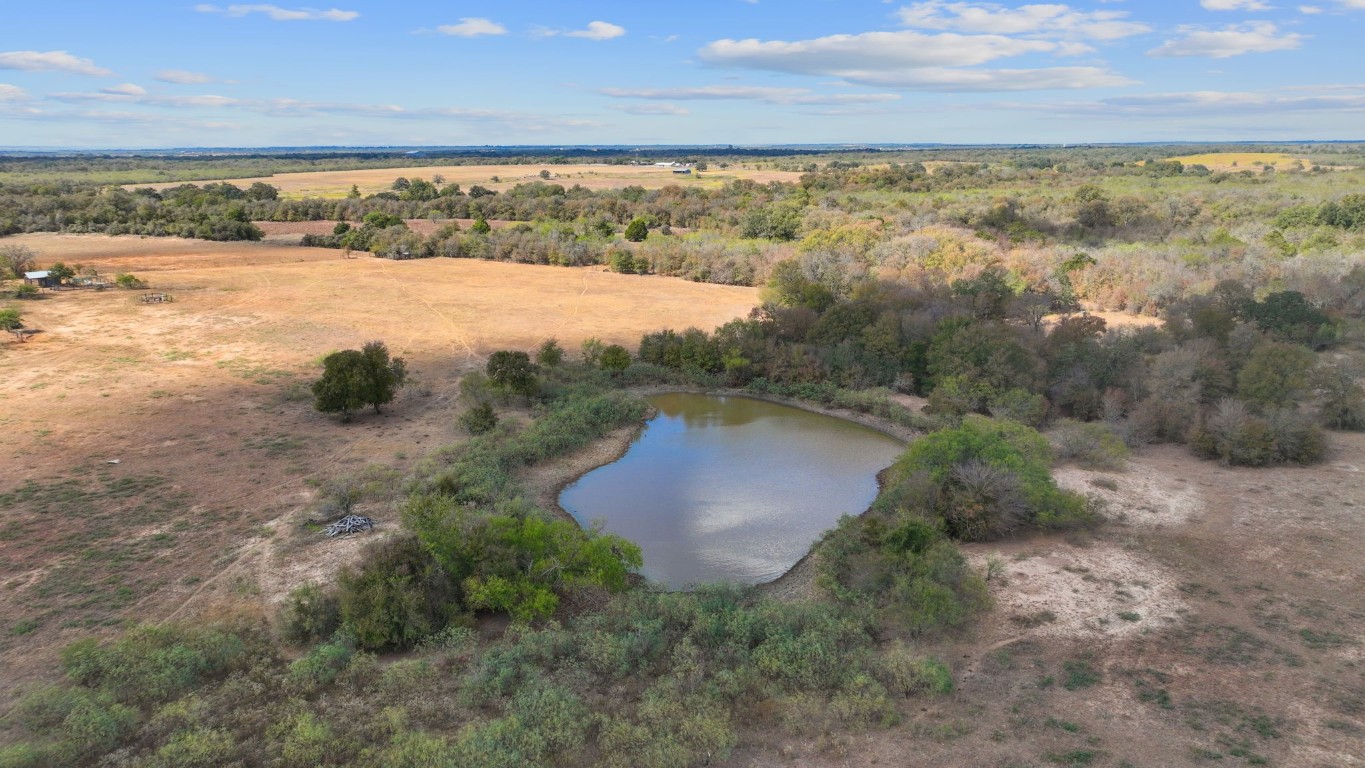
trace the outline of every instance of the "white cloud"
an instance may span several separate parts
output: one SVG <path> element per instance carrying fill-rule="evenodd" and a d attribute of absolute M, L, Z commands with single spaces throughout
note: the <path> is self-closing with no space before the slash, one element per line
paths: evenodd
<path fill-rule="evenodd" d="M 1053 37 L 1075 37 L 1102 40 L 1112 40 L 1148 32 L 1151 28 L 1146 24 L 1127 20 L 1128 11 L 1080 11 L 1063 4 L 1031 4 L 1012 9 L 993 3 L 949 2 L 942 0 L 928 0 L 900 8 L 896 14 L 904 25 L 916 28 L 963 32 L 975 34 L 1027 35 Z"/>
<path fill-rule="evenodd" d="M 687 108 L 677 105 L 666 103 L 654 104 L 608 105 L 608 108 L 634 115 L 653 116 L 681 116 L 691 114 Z"/>
<path fill-rule="evenodd" d="M 1266 117 L 1288 113 L 1320 113 L 1365 112 L 1365 89 L 1352 93 L 1335 86 L 1324 86 L 1317 92 L 1301 93 L 1313 86 L 1276 91 L 1242 92 L 1202 91 L 1152 94 L 1104 99 L 1091 102 L 1011 103 L 993 105 L 1004 108 L 1057 114 L 1129 118 L 1144 117 L 1158 118 L 1251 115 Z"/>
<path fill-rule="evenodd" d="M 359 17 L 359 12 L 335 9 L 323 10 L 310 8 L 288 9 L 268 4 L 241 4 L 229 5 L 223 8 L 210 4 L 197 4 L 194 9 L 199 12 L 220 14 L 231 17 L 242 17 L 255 13 L 263 14 L 275 21 L 297 21 L 318 20 L 340 22 L 347 22 Z"/>
<path fill-rule="evenodd" d="M 0 52 L 0 69 L 10 69 L 28 71 L 59 71 L 92 76 L 107 76 L 113 73 L 109 70 L 98 66 L 91 60 L 76 57 L 65 51 L 13 51 L 9 52 Z"/>
<path fill-rule="evenodd" d="M 206 74 L 197 72 L 182 70 L 167 69 L 156 72 L 154 78 L 159 81 L 177 84 L 203 84 L 213 82 L 213 78 Z"/>
<path fill-rule="evenodd" d="M 133 83 L 125 83 L 118 85 L 100 89 L 101 93 L 119 96 L 125 96 L 138 97 L 147 95 L 147 90 Z"/>
<path fill-rule="evenodd" d="M 564 32 L 565 36 L 583 38 L 600 41 L 620 37 L 626 34 L 625 28 L 615 24 L 603 21 L 592 21 L 582 30 Z"/>
<path fill-rule="evenodd" d="M 503 35 L 507 33 L 507 29 L 502 25 L 486 18 L 476 17 L 464 17 L 456 24 L 438 26 L 436 31 L 446 35 L 461 37 L 471 37 L 495 35 Z"/>
<path fill-rule="evenodd" d="M 651 89 L 606 88 L 598 90 L 601 94 L 615 98 L 627 98 L 653 100 L 751 100 L 780 105 L 806 105 L 819 104 L 826 105 L 878 103 L 899 100 L 900 95 L 887 93 L 855 94 L 820 94 L 805 88 L 795 88 L 752 86 L 731 86 L 717 85 L 710 86 Z"/>
<path fill-rule="evenodd" d="M 452 120 L 544 132 L 562 129 L 596 127 L 598 123 L 581 119 L 506 111 L 459 107 L 432 107 L 412 108 L 391 104 L 356 104 L 333 102 L 318 102 L 284 98 L 268 99 L 243 99 L 214 95 L 193 95 L 179 96 L 157 95 L 115 87 L 96 92 L 56 93 L 49 96 L 50 100 L 69 104 L 110 103 L 169 109 L 217 109 L 240 110 L 274 117 L 299 118 L 326 116 L 358 116 L 376 118 L 411 120 Z M 154 119 L 150 113 L 105 113 L 104 115 L 124 114 L 139 115 L 144 119 Z"/>
<path fill-rule="evenodd" d="M 1201 4 L 1205 9 L 1213 11 L 1256 11 L 1269 10 L 1273 7 L 1262 0 L 1201 0 Z"/>
<path fill-rule="evenodd" d="M 29 95 L 22 89 L 13 85 L 0 83 L 0 102 L 10 102 L 25 101 L 29 99 Z"/>
<path fill-rule="evenodd" d="M 175 96 L 152 95 L 135 85 L 128 84 L 102 90 L 98 92 L 62 92 L 51 94 L 49 98 L 56 101 L 67 103 L 98 102 L 121 103 L 132 103 L 153 106 L 173 108 L 217 108 L 239 106 L 249 102 L 234 98 L 215 95 L 197 95 Z"/>
<path fill-rule="evenodd" d="M 1180 27 L 1183 37 L 1168 41 L 1159 47 L 1148 51 L 1148 56 L 1161 57 L 1179 57 L 1200 56 L 1214 58 L 1226 58 L 1251 53 L 1261 53 L 1297 49 L 1307 37 L 1296 33 L 1280 34 L 1275 24 L 1268 22 L 1251 22 L 1245 24 L 1228 26 L 1216 31 L 1190 27 Z"/>
<path fill-rule="evenodd" d="M 881 87 L 948 91 L 955 90 L 988 91 L 1101 87 L 1132 85 L 1133 81 L 1098 67 L 1063 67 L 1028 69 L 964 69 L 1003 58 L 1038 53 L 1064 55 L 1079 52 L 1074 43 L 993 35 L 927 34 L 910 31 L 831 36 L 802 41 L 717 40 L 699 51 L 699 56 L 706 63 L 796 74 L 838 77 L 848 82 Z"/>

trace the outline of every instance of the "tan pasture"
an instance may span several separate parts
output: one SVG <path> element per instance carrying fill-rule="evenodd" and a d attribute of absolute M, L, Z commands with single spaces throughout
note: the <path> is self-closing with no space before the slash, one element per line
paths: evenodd
<path fill-rule="evenodd" d="M 457 165 L 290 173 L 227 180 L 242 188 L 259 181 L 275 186 L 288 198 L 320 197 L 337 198 L 346 196 L 354 184 L 363 196 L 389 190 L 398 177 L 430 179 L 439 175 L 445 184 L 458 183 L 465 189 L 477 185 L 501 192 L 523 183 L 545 181 L 570 187 L 576 184 L 591 189 L 610 189 L 633 185 L 654 189 L 672 185 L 713 188 L 738 179 L 748 179 L 761 183 L 776 181 L 793 182 L 799 180 L 800 172 L 731 168 L 679 174 L 666 167 L 593 164 L 572 165 Z M 176 186 L 183 183 L 210 183 L 210 181 L 126 185 L 130 188 L 151 186 L 158 189 Z M 541 170 L 550 171 L 550 179 L 541 179 Z"/>
<path fill-rule="evenodd" d="M 99 626 L 184 615 L 188 605 L 254 597 L 254 582 L 219 576 L 258 547 L 266 530 L 294 535 L 285 519 L 308 506 L 317 485 L 376 464 L 404 471 L 435 447 L 460 441 L 458 380 L 498 349 L 533 350 L 552 336 L 573 356 L 589 336 L 634 348 L 642 333 L 668 327 L 709 329 L 748 312 L 758 302 L 756 289 L 694 283 L 666 277 L 621 275 L 594 268 L 563 268 L 448 259 L 396 262 L 367 257 L 345 259 L 335 250 L 255 243 L 215 243 L 181 239 L 44 234 L 4 239 L 36 249 L 43 267 L 57 261 L 94 266 L 107 275 L 130 272 L 173 298 L 171 303 L 143 304 L 137 290 L 61 291 L 21 304 L 26 324 L 41 331 L 25 343 L 0 338 L 0 496 L 32 483 L 87 489 L 94 494 L 75 504 L 42 510 L 0 503 L 0 670 L 0 712 L 16 687 L 56 669 L 55 649 Z M 313 411 L 308 387 L 319 373 L 321 356 L 379 339 L 408 363 L 411 382 L 381 417 L 367 412 L 348 425 Z M 109 495 L 105 483 L 162 479 L 148 495 Z M 90 529 L 127 510 L 132 522 L 87 545 Z M 38 630 L 22 638 L 4 631 L 20 619 L 36 622 Z M 132 565 L 108 554 L 125 545 L 140 554 Z M 179 507 L 137 511 L 159 494 Z M 383 526 L 397 525 L 395 509 L 376 510 Z"/>

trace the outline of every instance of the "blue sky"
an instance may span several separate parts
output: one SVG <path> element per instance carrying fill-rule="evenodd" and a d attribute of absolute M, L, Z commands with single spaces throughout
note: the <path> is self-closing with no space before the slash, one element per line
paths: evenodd
<path fill-rule="evenodd" d="M 221 146 L 911 142 L 1079 142 L 1201 140 L 1365 139 L 1365 0 L 1172 0 L 1079 0 L 1069 3 L 843 0 L 716 0 L 608 2 L 466 2 L 347 0 L 321 4 L 114 2 L 47 0 L 9 8 L 0 31 L 0 146 L 107 147 Z"/>

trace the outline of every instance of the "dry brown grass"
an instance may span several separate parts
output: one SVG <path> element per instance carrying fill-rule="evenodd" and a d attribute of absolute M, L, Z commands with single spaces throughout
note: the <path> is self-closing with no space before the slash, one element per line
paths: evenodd
<path fill-rule="evenodd" d="M 655 189 L 673 185 L 714 188 L 737 179 L 751 179 L 760 183 L 775 181 L 796 182 L 802 174 L 795 172 L 738 168 L 716 169 L 688 174 L 674 174 L 671 169 L 649 166 L 581 164 L 577 165 L 483 165 L 437 166 L 289 173 L 230 180 L 234 185 L 245 187 L 255 182 L 263 182 L 277 187 L 286 198 L 314 197 L 335 198 L 344 197 L 354 184 L 363 195 L 387 191 L 397 177 L 430 179 L 436 175 L 444 176 L 444 183 L 458 183 L 466 190 L 475 184 L 492 190 L 503 191 L 522 183 L 541 181 L 540 170 L 548 170 L 551 174 L 550 182 L 570 187 L 576 184 L 591 189 L 611 189 L 634 185 Z M 150 186 L 158 189 L 175 186 L 185 182 L 127 185 L 131 188 Z"/>
<path fill-rule="evenodd" d="M 756 290 L 602 271 L 455 260 L 392 262 L 371 258 L 341 259 L 338 250 L 132 237 L 31 235 L 5 240 L 34 247 L 44 264 L 59 260 L 96 266 L 104 273 L 131 272 L 175 298 L 172 304 L 143 305 L 134 291 L 60 292 L 23 305 L 27 324 L 43 331 L 27 343 L 0 342 L 0 428 L 4 434 L 0 496 L 30 485 L 37 495 L 0 505 L 0 709 L 17 684 L 54 670 L 52 650 L 108 623 L 165 618 L 187 604 L 257 594 L 256 558 L 270 521 L 290 519 L 315 496 L 313 485 L 376 464 L 402 470 L 433 447 L 462 439 L 455 423 L 457 378 L 498 348 L 531 349 L 552 335 L 572 354 L 588 336 L 634 346 L 642 333 L 665 327 L 713 327 L 749 311 L 757 302 Z M 363 415 L 349 426 L 313 412 L 307 387 L 316 376 L 321 355 L 375 339 L 407 359 L 414 381 L 383 416 Z M 392 524 L 392 509 L 377 515 Z"/>

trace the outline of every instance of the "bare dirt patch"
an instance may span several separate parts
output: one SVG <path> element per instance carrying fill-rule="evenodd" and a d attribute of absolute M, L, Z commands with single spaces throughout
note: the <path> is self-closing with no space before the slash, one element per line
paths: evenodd
<path fill-rule="evenodd" d="M 24 304 L 25 322 L 43 331 L 26 344 L 4 342 L 0 354 L 4 474 L 0 478 L 0 634 L 0 702 L 11 697 L 16 686 L 55 669 L 53 649 L 100 628 L 175 615 L 187 602 L 262 597 L 261 571 L 271 569 L 264 589 L 275 594 L 287 579 L 308 577 L 309 564 L 258 558 L 310 502 L 318 483 L 377 464 L 401 471 L 431 448 L 463 439 L 455 425 L 457 380 L 496 349 L 531 349 L 552 335 L 573 353 L 586 337 L 633 345 L 643 333 L 666 327 L 713 327 L 748 312 L 757 301 L 756 290 L 580 269 L 450 260 L 391 262 L 371 258 L 341 259 L 337 251 L 273 245 L 127 237 L 33 235 L 6 239 L 35 248 L 43 261 L 94 265 L 104 273 L 131 272 L 175 298 L 170 304 L 144 304 L 130 291 L 62 291 Z M 378 338 L 408 361 L 413 380 L 383 415 L 364 414 L 347 426 L 312 411 L 309 391 L 321 355 Z M 296 552 L 334 567 L 362 542 L 356 540 Z"/>
<path fill-rule="evenodd" d="M 1182 446 L 1153 446 L 1134 458 L 1125 473 L 1094 473 L 1064 467 L 1057 473 L 1065 485 L 1105 496 L 1113 519 L 1093 535 L 1051 536 L 965 547 L 971 562 L 984 573 L 991 558 L 998 563 L 989 584 L 997 606 L 964 636 L 924 645 L 924 651 L 952 665 L 958 689 L 948 698 L 911 701 L 902 711 L 905 721 L 888 729 L 861 734 L 768 734 L 765 740 L 736 754 L 732 764 L 748 766 L 936 765 L 970 767 L 1263 765 L 1324 767 L 1365 765 L 1365 675 L 1361 671 L 1365 634 L 1365 517 L 1365 486 L 1360 476 L 1365 434 L 1332 434 L 1332 459 L 1311 468 L 1237 469 L 1193 459 Z M 1094 487 L 1094 478 L 1113 479 L 1115 489 Z"/>

